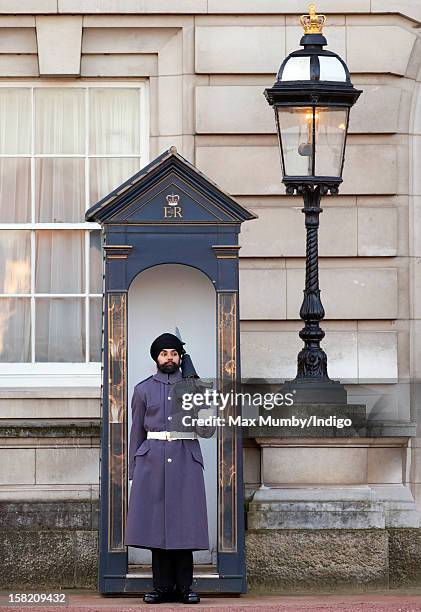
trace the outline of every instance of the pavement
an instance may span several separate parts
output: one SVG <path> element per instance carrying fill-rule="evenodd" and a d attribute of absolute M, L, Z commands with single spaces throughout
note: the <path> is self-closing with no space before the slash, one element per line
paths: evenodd
<path fill-rule="evenodd" d="M 205 595 L 201 597 L 201 603 L 194 605 L 172 604 L 159 604 L 154 607 L 143 603 L 141 596 L 102 596 L 96 592 L 82 591 L 60 591 L 66 594 L 66 603 L 61 604 L 37 605 L 32 603 L 22 604 L 10 604 L 10 593 L 0 592 L 0 612 L 113 612 L 134 612 L 144 608 L 168 612 L 190 609 L 200 612 L 214 612 L 218 610 L 229 612 L 259 612 L 264 610 L 284 612 L 311 612 L 315 611 L 332 612 L 357 612 L 361 611 L 376 612 L 410 612 L 421 611 L 421 590 L 404 590 L 357 594 L 278 595 L 258 595 L 250 594 L 238 596 L 229 596 Z"/>

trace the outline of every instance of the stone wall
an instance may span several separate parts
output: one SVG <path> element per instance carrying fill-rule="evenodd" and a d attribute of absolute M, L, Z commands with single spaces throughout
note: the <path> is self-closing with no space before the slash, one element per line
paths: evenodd
<path fill-rule="evenodd" d="M 55 420 L 31 419 L 30 407 L 25 405 L 24 397 L 9 402 L 9 411 L 15 417 L 24 417 L 20 412 L 23 403 L 27 418 L 0 420 L 0 455 L 1 459 L 0 514 L 0 588 L 97 588 L 99 502 L 98 497 L 100 428 L 98 419 L 57 419 L 58 409 L 67 407 L 70 412 L 77 411 L 77 400 L 63 397 L 59 400 L 52 391 L 39 389 L 36 393 L 39 399 L 39 411 L 46 417 L 56 415 Z M 81 391 L 85 406 L 89 405 L 89 392 Z"/>
<path fill-rule="evenodd" d="M 404 587 L 419 586 L 421 579 L 421 546 L 419 529 L 393 529 L 387 530 L 364 529 L 360 530 L 248 530 L 246 540 L 248 588 L 253 592 L 270 593 L 333 591 L 370 591 Z"/>
<path fill-rule="evenodd" d="M 89 588 L 96 590 L 98 583 L 98 502 L 78 501 L 31 501 L 27 502 L 0 502 L 0 563 L 2 570 L 0 577 L 0 588 L 38 589 Z"/>

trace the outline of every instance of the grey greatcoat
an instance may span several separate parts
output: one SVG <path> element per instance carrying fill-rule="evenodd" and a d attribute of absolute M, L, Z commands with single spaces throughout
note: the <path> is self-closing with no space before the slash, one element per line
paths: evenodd
<path fill-rule="evenodd" d="M 167 440 L 147 439 L 147 431 L 177 431 L 181 428 L 173 426 L 174 415 L 171 394 L 175 384 L 182 380 L 180 369 L 169 375 L 158 370 L 156 374 L 136 385 L 132 400 L 132 423 L 129 450 L 129 478 L 132 482 L 125 534 L 125 545 L 143 548 L 186 549 L 199 550 L 209 548 L 205 489 L 203 472 L 204 466 L 199 441 L 191 439 L 165 441 Z"/>

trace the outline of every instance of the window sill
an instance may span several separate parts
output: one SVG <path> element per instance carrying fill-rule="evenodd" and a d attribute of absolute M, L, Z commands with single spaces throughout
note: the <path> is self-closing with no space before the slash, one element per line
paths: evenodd
<path fill-rule="evenodd" d="M 0 397 L 4 397 L 3 392 L 14 391 L 13 397 L 63 397 L 63 391 L 65 389 L 72 393 L 76 392 L 76 394 L 65 395 L 64 397 L 92 397 L 86 394 L 91 387 L 97 391 L 99 398 L 101 383 L 101 363 L 19 363 L 8 364 L 2 363 L 0 367 Z M 60 390 L 60 395 L 45 395 L 47 388 L 52 392 L 56 389 Z M 41 391 L 43 395 L 35 395 L 36 390 Z M 20 392 L 24 394 L 21 396 L 15 394 Z M 83 392 L 82 396 L 77 394 Z"/>
<path fill-rule="evenodd" d="M 9 386 L 11 387 L 0 387 L 0 399 L 100 399 L 101 395 L 101 386 L 83 387 L 58 387 L 15 387 Z"/>

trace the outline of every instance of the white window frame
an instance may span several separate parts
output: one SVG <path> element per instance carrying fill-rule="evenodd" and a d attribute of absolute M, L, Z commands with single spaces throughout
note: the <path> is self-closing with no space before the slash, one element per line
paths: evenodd
<path fill-rule="evenodd" d="M 94 204 L 89 198 L 89 164 L 91 158 L 139 158 L 139 170 L 149 163 L 149 82 L 145 79 L 109 81 L 91 79 L 68 82 L 60 80 L 42 81 L 0 81 L 0 88 L 31 88 L 32 118 L 31 154 L 1 154 L 0 158 L 31 158 L 31 219 L 35 220 L 35 162 L 37 158 L 85 158 L 85 211 Z M 44 294 L 35 292 L 35 230 L 101 230 L 100 224 L 88 222 L 74 223 L 0 223 L 0 230 L 31 230 L 31 293 L 1 294 L 2 298 L 12 297 L 31 298 L 31 363 L 0 363 L 0 387 L 99 387 L 101 383 L 101 362 L 89 362 L 89 298 L 103 298 L 103 294 L 90 293 L 90 259 L 89 255 L 90 231 L 85 231 L 84 247 L 85 251 L 85 291 L 79 294 L 65 293 Z M 140 118 L 139 124 L 140 134 L 140 154 L 89 154 L 89 117 L 88 88 L 131 88 L 139 90 Z M 35 154 L 35 144 L 34 89 L 53 88 L 85 89 L 85 154 Z M 84 363 L 35 362 L 35 296 L 48 298 L 75 297 L 83 298 L 85 302 L 85 320 L 86 354 Z"/>

